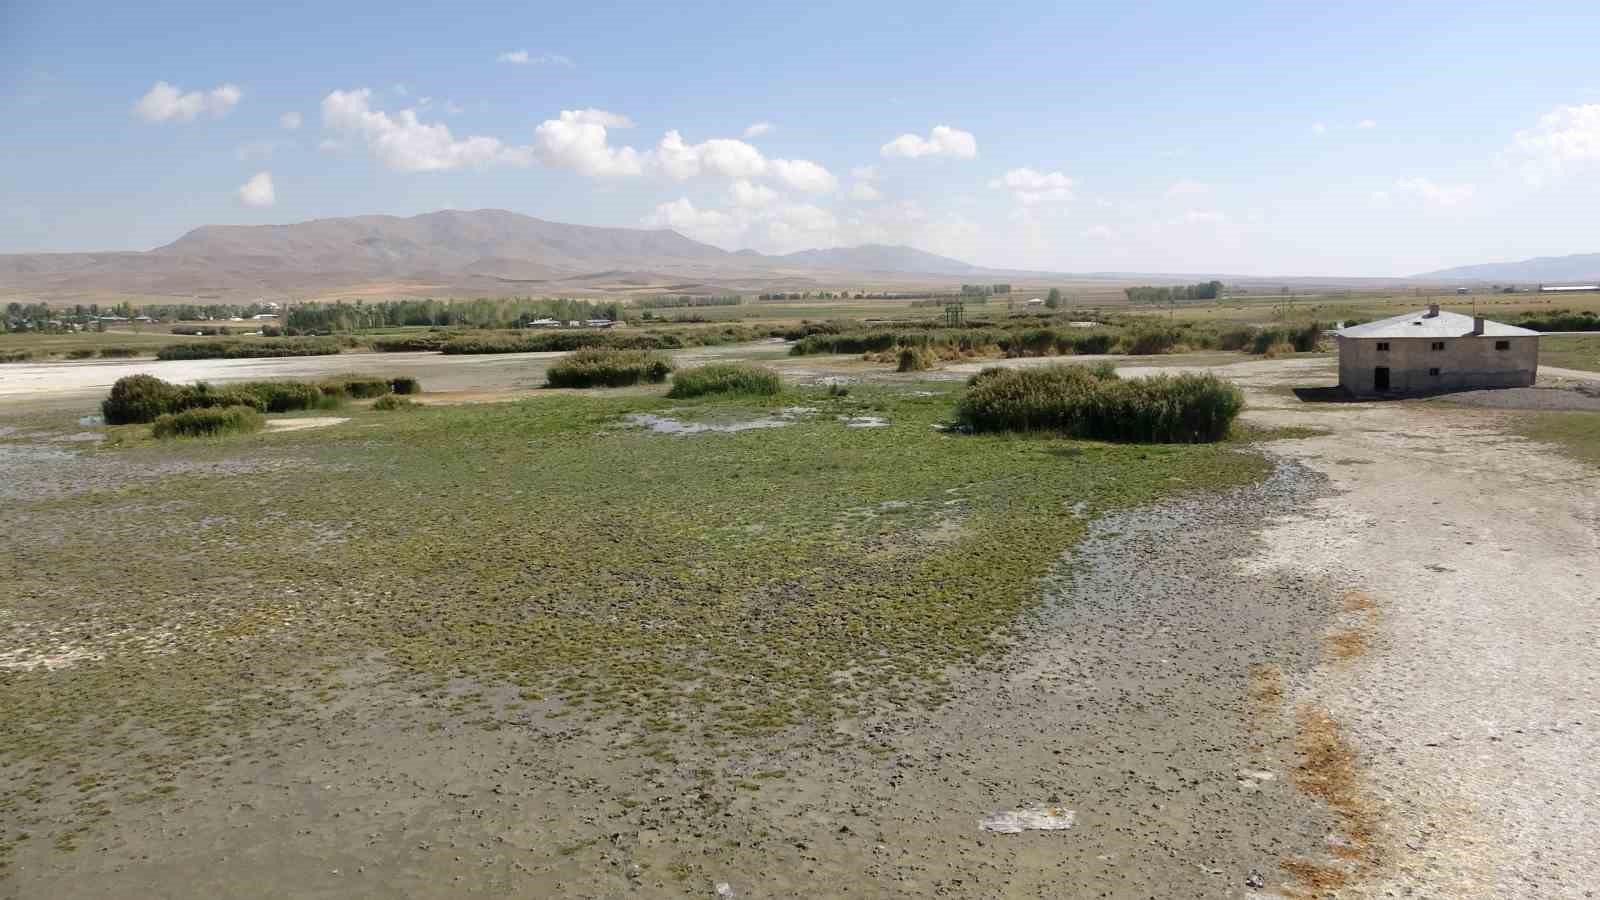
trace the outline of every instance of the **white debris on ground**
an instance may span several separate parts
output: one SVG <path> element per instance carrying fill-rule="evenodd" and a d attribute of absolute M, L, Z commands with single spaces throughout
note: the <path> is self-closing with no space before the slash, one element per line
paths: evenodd
<path fill-rule="evenodd" d="M 846 427 L 857 428 L 867 428 L 886 427 L 890 424 L 885 418 L 877 416 L 840 416 L 839 420 L 844 423 Z"/>
<path fill-rule="evenodd" d="M 980 823 L 981 830 L 994 833 L 1009 834 L 1032 830 L 1064 830 L 1072 827 L 1075 821 L 1075 811 L 1053 806 L 1035 806 L 1016 810 L 999 811 L 984 818 Z"/>
<path fill-rule="evenodd" d="M 350 421 L 348 417 L 289 417 L 291 418 L 270 419 L 266 424 L 266 430 L 270 432 L 280 432 L 293 431 L 332 426 Z"/>

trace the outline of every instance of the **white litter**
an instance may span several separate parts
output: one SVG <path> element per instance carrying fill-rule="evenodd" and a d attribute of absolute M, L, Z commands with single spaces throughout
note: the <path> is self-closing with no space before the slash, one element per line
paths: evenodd
<path fill-rule="evenodd" d="M 980 827 L 984 831 L 1009 834 L 1030 830 L 1060 830 L 1072 827 L 1075 821 L 1075 811 L 1058 807 L 1030 807 L 1022 809 L 996 812 L 981 820 Z"/>

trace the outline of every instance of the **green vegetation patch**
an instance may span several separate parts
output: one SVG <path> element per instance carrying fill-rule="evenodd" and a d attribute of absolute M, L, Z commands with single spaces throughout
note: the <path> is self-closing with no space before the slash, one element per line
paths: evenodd
<path fill-rule="evenodd" d="M 1540 337 L 1539 363 L 1543 364 L 1575 369 L 1600 372 L 1600 335 L 1562 335 Z"/>
<path fill-rule="evenodd" d="M 119 378 L 100 407 L 107 424 L 116 425 L 154 422 L 160 416 L 196 409 L 247 406 L 264 413 L 333 408 L 343 400 L 343 394 L 327 392 L 315 385 L 291 381 L 238 383 L 224 386 L 214 386 L 201 382 L 191 385 L 173 384 L 152 376 L 141 374 Z"/>
<path fill-rule="evenodd" d="M 264 424 L 265 418 L 254 407 L 239 405 L 222 407 L 200 408 L 160 416 L 153 422 L 152 435 L 159 439 L 212 436 L 260 431 Z"/>
<path fill-rule="evenodd" d="M 560 388 L 620 387 L 646 383 L 660 383 L 665 381 L 673 369 L 670 357 L 655 351 L 586 349 L 574 352 L 549 367 L 546 372 L 547 386 Z"/>
<path fill-rule="evenodd" d="M 1167 375 L 1121 380 L 1110 365 L 1093 367 L 1053 365 L 1020 369 L 988 369 L 975 376 L 957 408 L 957 418 L 973 431 L 1050 431 L 1084 438 L 1152 443 L 1199 443 L 1223 440 L 1245 402 L 1241 389 L 1212 375 Z"/>
<path fill-rule="evenodd" d="M 79 654 L 65 668 L 11 668 L 0 683 L 0 760 L 30 774 L 18 790 L 0 794 L 0 821 L 19 821 L 29 793 L 68 790 L 78 759 L 117 759 L 95 795 L 111 803 L 151 794 L 192 758 L 269 748 L 272 729 L 311 711 L 339 668 L 378 653 L 414 686 L 461 678 L 513 684 L 541 712 L 553 703 L 580 716 L 611 716 L 642 737 L 626 751 L 669 758 L 677 742 L 730 742 L 802 728 L 832 735 L 831 721 L 945 700 L 949 665 L 993 660 L 1040 597 L 1040 584 L 1097 513 L 1157 501 L 1173 491 L 1230 487 L 1265 475 L 1269 463 L 1232 445 L 1135 446 L 1072 441 L 1049 435 L 954 435 L 931 427 L 950 420 L 952 396 L 913 396 L 898 389 L 858 386 L 845 398 L 817 390 L 794 399 L 818 411 L 785 427 L 669 439 L 615 426 L 630 412 L 698 411 L 705 418 L 749 401 L 549 394 L 526 402 L 435 407 L 414 415 L 369 414 L 362 429 L 284 432 L 267 441 L 179 441 L 88 451 L 74 464 L 99 475 L 94 493 L 0 502 L 0 573 L 16 643 L 40 654 Z M 888 428 L 846 428 L 838 418 L 882 415 Z M 239 473 L 277 471 L 268 482 Z"/>
<path fill-rule="evenodd" d="M 160 348 L 156 355 L 161 360 L 226 359 L 290 357 L 339 354 L 343 348 L 342 342 L 333 338 L 285 338 L 280 339 L 253 341 L 219 341 L 169 344 Z"/>
<path fill-rule="evenodd" d="M 385 396 L 393 391 L 392 383 L 388 379 L 370 375 L 348 374 L 321 382 L 318 386 L 325 394 L 336 395 L 356 399 L 369 399 Z"/>
<path fill-rule="evenodd" d="M 678 399 L 691 398 L 715 394 L 731 394 L 765 396 L 776 395 L 782 391 L 782 380 L 777 372 L 769 368 L 743 364 L 711 364 L 677 372 L 673 377 L 673 384 L 667 396 Z"/>
<path fill-rule="evenodd" d="M 380 398 L 374 403 L 372 408 L 377 411 L 404 411 L 416 409 L 421 409 L 423 405 L 406 397 L 396 396 L 391 394 Z"/>
<path fill-rule="evenodd" d="M 1514 421 L 1513 430 L 1528 438 L 1557 445 L 1569 456 L 1592 465 L 1600 466 L 1600 413 L 1575 411 L 1563 412 L 1548 412 L 1520 416 Z"/>

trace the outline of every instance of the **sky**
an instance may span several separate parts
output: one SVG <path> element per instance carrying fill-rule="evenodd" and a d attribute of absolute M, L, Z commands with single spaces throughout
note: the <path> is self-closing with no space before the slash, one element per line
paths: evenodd
<path fill-rule="evenodd" d="M 153 249 L 202 224 L 271 224 L 344 216 L 496 207 L 560 222 L 671 229 L 725 248 L 779 252 L 871 242 L 902 243 L 983 265 L 1060 271 L 1189 272 L 1279 275 L 1399 276 L 1460 264 L 1600 251 L 1600 56 L 1600 3 L 1303 4 L 815 3 L 757 6 L 641 3 L 447 5 L 154 3 L 0 2 L 0 252 Z"/>

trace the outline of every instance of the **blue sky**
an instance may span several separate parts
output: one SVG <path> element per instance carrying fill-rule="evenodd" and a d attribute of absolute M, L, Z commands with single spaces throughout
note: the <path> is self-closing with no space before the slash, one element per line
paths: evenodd
<path fill-rule="evenodd" d="M 14 126 L 0 136 L 0 251 L 150 249 L 204 223 L 264 224 L 337 216 L 493 207 L 582 224 L 670 227 L 721 246 L 776 252 L 869 241 L 905 243 L 979 263 L 1070 271 L 1196 271 L 1253 274 L 1396 275 L 1463 263 L 1600 250 L 1595 210 L 1600 199 L 1600 4 L 1216 4 L 1105 4 L 805 4 L 762 9 L 643 4 L 397 7 L 390 4 L 128 5 L 0 0 L 0 109 Z"/>

